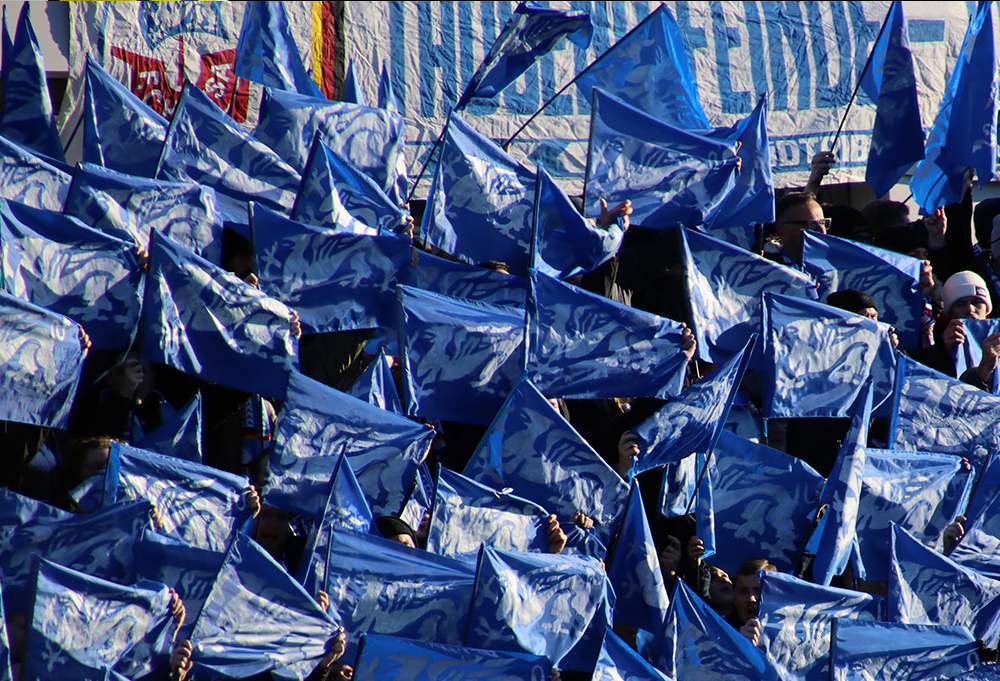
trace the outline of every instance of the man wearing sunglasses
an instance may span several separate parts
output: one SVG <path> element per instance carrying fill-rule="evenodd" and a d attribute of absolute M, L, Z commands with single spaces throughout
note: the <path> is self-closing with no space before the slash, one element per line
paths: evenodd
<path fill-rule="evenodd" d="M 802 250 L 802 230 L 810 230 L 825 234 L 830 224 L 830 219 L 825 217 L 823 211 L 814 194 L 807 192 L 795 192 L 784 195 L 776 204 L 776 231 L 780 240 L 782 263 L 801 270 Z"/>

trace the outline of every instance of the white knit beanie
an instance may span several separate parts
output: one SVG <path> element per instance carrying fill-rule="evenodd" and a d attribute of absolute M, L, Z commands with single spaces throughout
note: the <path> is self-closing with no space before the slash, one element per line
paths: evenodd
<path fill-rule="evenodd" d="M 991 299 L 985 281 L 977 274 L 971 271 L 963 271 L 954 274 L 946 280 L 943 289 L 944 308 L 945 314 L 949 314 L 953 304 L 963 298 L 973 296 L 985 302 L 987 316 L 992 310 Z"/>

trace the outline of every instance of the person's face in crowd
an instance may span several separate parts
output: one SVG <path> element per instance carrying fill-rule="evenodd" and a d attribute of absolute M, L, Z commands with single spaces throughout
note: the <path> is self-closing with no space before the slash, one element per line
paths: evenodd
<path fill-rule="evenodd" d="M 256 541 L 275 558 L 283 553 L 290 530 L 289 528 L 290 514 L 283 510 L 264 503 L 257 521 Z"/>
<path fill-rule="evenodd" d="M 821 206 L 814 200 L 790 207 L 783 212 L 777 225 L 777 232 L 781 240 L 782 246 L 788 254 L 796 260 L 801 262 L 802 242 L 802 231 L 805 229 L 825 234 L 829 225 L 829 220 L 824 215 Z"/>
<path fill-rule="evenodd" d="M 743 623 L 757 616 L 759 605 L 761 587 L 759 577 L 757 573 L 750 575 L 737 575 L 734 587 L 734 609 L 739 620 Z"/>
<path fill-rule="evenodd" d="M 110 455 L 110 449 L 106 447 L 94 447 L 84 451 L 78 472 L 80 481 L 86 480 L 92 476 L 102 472 L 107 467 Z"/>
<path fill-rule="evenodd" d="M 949 311 L 949 316 L 953 319 L 968 319 L 985 320 L 987 317 L 987 307 L 984 301 L 975 296 L 967 296 L 956 301 L 951 307 Z"/>
<path fill-rule="evenodd" d="M 873 307 L 868 307 L 860 310 L 859 314 L 868 318 L 874 321 L 878 321 L 879 318 L 877 309 Z"/>
<path fill-rule="evenodd" d="M 723 612 L 728 612 L 732 609 L 734 602 L 734 588 L 728 574 L 722 570 L 711 565 L 711 578 L 709 592 L 711 604 L 716 611 Z"/>

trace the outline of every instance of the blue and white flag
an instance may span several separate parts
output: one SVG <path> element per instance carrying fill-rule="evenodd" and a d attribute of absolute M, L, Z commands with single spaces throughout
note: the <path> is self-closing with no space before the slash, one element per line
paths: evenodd
<path fill-rule="evenodd" d="M 974 472 L 964 467 L 958 456 L 889 450 L 869 449 L 866 457 L 856 526 L 861 560 L 864 566 L 867 580 L 884 582 L 888 580 L 889 558 L 888 552 L 890 525 L 895 524 L 929 547 L 940 551 L 943 547 L 942 532 L 966 508 L 974 479 Z"/>
<path fill-rule="evenodd" d="M 549 512 L 540 505 L 512 493 L 511 488 L 495 489 L 442 467 L 438 475 L 433 509 L 427 539 L 427 550 L 441 555 L 474 554 L 483 545 L 506 551 L 525 551 L 546 552 L 549 546 L 547 538 Z"/>
<path fill-rule="evenodd" d="M 690 318 L 697 341 L 697 358 L 713 363 L 722 363 L 743 347 L 752 333 L 759 333 L 763 294 L 769 292 L 816 300 L 815 282 L 806 274 L 697 231 L 684 229 L 681 235 Z M 753 357 L 760 358 L 762 348 L 758 344 Z"/>
<path fill-rule="evenodd" d="M 623 228 L 615 222 L 606 229 L 597 226 L 582 216 L 565 193 L 542 167 L 538 166 L 537 170 L 535 203 L 533 213 L 532 266 L 547 275 L 562 279 L 592 271 L 613 257 L 621 246 L 624 235 Z"/>
<path fill-rule="evenodd" d="M 266 293 L 297 311 L 306 333 L 331 332 L 380 327 L 396 327 L 395 283 L 409 266 L 412 249 L 407 241 L 391 236 L 382 237 L 336 232 L 328 227 L 310 225 L 283 217 L 259 205 L 253 205 L 251 211 L 253 238 L 260 287 Z"/>
<path fill-rule="evenodd" d="M 105 502 L 146 500 L 156 506 L 162 520 L 162 531 L 169 536 L 183 540 L 193 545 L 214 550 L 225 550 L 231 539 L 252 517 L 243 494 L 249 483 L 245 478 L 205 465 L 135 448 L 115 442 L 111 447 L 110 459 L 105 474 Z"/>
<path fill-rule="evenodd" d="M 824 301 L 829 293 L 849 289 L 857 289 L 870 295 L 876 302 L 880 321 L 892 325 L 898 334 L 900 349 L 913 349 L 918 347 L 921 318 L 923 314 L 924 297 L 919 285 L 923 264 L 921 260 L 858 242 L 805 230 L 803 234 L 802 262 L 805 270 L 819 282 L 819 300 Z"/>
<path fill-rule="evenodd" d="M 375 359 L 370 362 L 366 368 L 345 393 L 370 404 L 399 415 L 404 413 L 392 371 L 392 367 L 389 359 L 386 355 L 384 349 L 380 349 Z"/>
<path fill-rule="evenodd" d="M 524 372 L 524 310 L 453 298 L 398 285 L 400 348 L 404 368 L 403 390 L 408 414 L 436 420 L 447 420 L 485 425 L 489 424 Z"/>
<path fill-rule="evenodd" d="M 84 90 L 83 158 L 87 162 L 134 176 L 154 177 L 169 125 L 168 121 L 138 98 L 119 81 L 104 70 L 98 61 L 88 54 L 86 60 Z"/>
<path fill-rule="evenodd" d="M 38 153 L 61 162 L 66 161 L 56 125 L 53 107 L 50 97 L 42 51 L 29 18 L 30 4 L 24 4 L 21 9 L 16 32 L 10 51 L 4 49 L 0 82 L 2 86 L 0 94 L 0 134 Z"/>
<path fill-rule="evenodd" d="M 986 576 L 959 564 L 923 544 L 898 526 L 892 525 L 890 539 L 890 566 L 888 588 L 889 620 L 906 624 L 954 624 L 968 626 L 977 640 L 995 641 L 1000 627 L 1000 580 Z"/>
<path fill-rule="evenodd" d="M 462 262 L 449 260 L 421 251 L 415 267 L 407 269 L 401 282 L 411 287 L 421 289 L 446 296 L 487 303 L 494 305 L 523 308 L 527 302 L 529 283 L 527 279 L 503 273 Z"/>
<path fill-rule="evenodd" d="M 302 172 L 302 179 L 290 215 L 294 220 L 342 233 L 378 235 L 378 223 L 370 226 L 354 217 L 342 202 L 333 174 L 330 159 L 331 153 L 322 142 L 321 134 L 316 135 L 306 167 Z"/>
<path fill-rule="evenodd" d="M 375 516 L 398 514 L 420 462 L 426 458 L 434 433 L 433 429 L 366 403 L 297 373 L 291 377 L 287 396 L 275 428 L 274 447 L 270 460 L 270 478 L 265 499 L 270 503 L 290 511 L 319 518 L 326 500 L 330 481 L 342 452 L 347 456 Z"/>
<path fill-rule="evenodd" d="M 331 615 L 260 546 L 243 534 L 237 534 L 231 542 L 225 558 L 192 632 L 194 675 L 246 678 L 269 671 L 275 678 L 303 680 L 311 673 L 326 652 L 329 642 L 338 632 L 338 621 L 335 608 Z"/>
<path fill-rule="evenodd" d="M 428 196 L 422 224 L 423 234 L 430 243 L 467 262 L 500 261 L 505 262 L 512 273 L 524 276 L 530 265 L 530 257 L 533 201 L 535 194 L 535 175 L 456 114 L 450 116 L 441 142 L 437 166 Z"/>
<path fill-rule="evenodd" d="M 877 105 L 865 177 L 866 183 L 874 190 L 877 197 L 884 196 L 914 164 L 924 158 L 924 137 L 917 96 L 916 80 L 908 32 L 908 23 L 904 14 L 902 1 L 893 1 L 886 17 L 880 38 L 872 47 L 870 67 L 862 81 L 867 94 Z"/>
<path fill-rule="evenodd" d="M 674 17 L 666 5 L 661 5 L 579 75 L 575 81 L 586 99 L 590 100 L 591 88 L 598 87 L 632 104 L 657 120 L 684 129 L 706 129 L 711 127 L 700 101 L 697 85 L 690 67 L 680 30 Z"/>
<path fill-rule="evenodd" d="M 331 102 L 325 99 L 265 88 L 255 136 L 274 151 L 299 173 L 305 169 L 312 144 L 319 132 L 326 147 L 336 150 L 364 174 L 372 178 L 392 200 L 394 205 L 402 204 L 407 198 L 404 151 L 404 120 L 401 115 L 382 109 L 343 102 Z"/>
<path fill-rule="evenodd" d="M 156 174 L 157 179 L 190 181 L 213 187 L 221 199 L 226 198 L 238 206 L 254 201 L 285 214 L 293 203 L 301 181 L 300 174 L 263 143 L 255 138 L 224 112 L 203 92 L 190 82 L 185 85 L 165 139 Z"/>
<path fill-rule="evenodd" d="M 398 113 L 400 109 L 399 103 L 394 91 L 391 78 L 387 68 L 385 60 L 382 61 L 382 69 L 379 80 L 377 96 L 377 107 L 394 113 Z"/>
<path fill-rule="evenodd" d="M 627 199 L 632 201 L 632 222 L 649 228 L 662 229 L 679 225 L 694 227 L 711 222 L 725 198 L 734 188 L 738 171 L 735 145 L 728 141 L 721 141 L 668 124 L 649 113 L 600 89 L 595 89 L 594 94 L 584 196 L 587 215 L 595 215 L 602 197 L 612 206 Z"/>
<path fill-rule="evenodd" d="M 977 650 L 978 646 L 969 630 L 963 626 L 940 626 L 845 620 L 834 620 L 831 639 L 831 681 L 853 681 L 857 679 L 884 679 L 888 681 L 926 681 L 930 679 L 953 679 L 980 666 L 982 662 Z"/>
<path fill-rule="evenodd" d="M 629 491 L 619 476 L 526 377 L 518 383 L 497 414 L 464 470 L 465 475 L 485 484 L 498 488 L 510 487 L 517 496 L 536 501 L 567 522 L 576 512 L 582 512 L 595 522 L 594 531 L 603 542 L 609 541 L 623 514 Z"/>
<path fill-rule="evenodd" d="M 57 212 L 33 208 L 14 202 L 0 200 L 0 244 L 2 248 L 2 289 L 27 301 L 71 318 L 82 325 L 96 349 L 123 351 L 129 344 L 138 325 L 142 296 L 142 272 L 134 243 L 88 227 L 77 220 Z"/>
<path fill-rule="evenodd" d="M 346 73 L 341 97 L 341 101 L 356 104 L 363 106 L 367 106 L 362 90 L 356 76 L 354 66 L 354 60 L 350 58 Z"/>
<path fill-rule="evenodd" d="M 137 448 L 151 451 L 198 463 L 202 462 L 202 398 L 200 392 L 189 403 L 165 420 L 162 425 L 134 442 Z"/>
<path fill-rule="evenodd" d="M 996 465 L 995 460 L 978 481 L 975 498 L 966 511 L 968 520 L 964 523 L 965 533 L 948 555 L 958 564 L 1000 580 L 1000 517 L 997 512 L 1000 508 L 1000 498 L 994 491 L 984 506 L 979 503 L 980 493 L 984 486 L 991 486 L 992 480 L 987 481 L 987 476 L 996 476 Z"/>
<path fill-rule="evenodd" d="M 85 351 L 81 344 L 79 325 L 70 319 L 0 291 L 0 394 L 4 395 L 0 410 L 0 420 L 24 423 L 51 428 L 65 428 L 81 376 Z"/>
<path fill-rule="evenodd" d="M 472 78 L 455 106 L 456 111 L 462 109 L 474 98 L 491 98 L 496 96 L 526 71 L 539 59 L 554 49 L 567 36 L 577 47 L 584 50 L 590 45 L 593 29 L 589 13 L 568 11 L 540 6 L 533 2 L 521 2 L 515 9 Z"/>
<path fill-rule="evenodd" d="M 633 473 L 637 474 L 668 463 L 679 461 L 693 453 L 710 454 L 722 431 L 733 399 L 743 378 L 756 337 L 752 336 L 741 352 L 687 389 L 634 429 L 640 453 L 633 465 Z"/>
<path fill-rule="evenodd" d="M 820 475 L 802 460 L 766 446 L 755 443 L 723 430 L 713 451 L 711 473 L 717 554 L 711 562 L 733 575 L 748 556 L 764 555 L 784 573 L 794 570 L 805 546 L 811 522 L 824 481 Z"/>
<path fill-rule="evenodd" d="M 15 528 L 21 525 L 43 522 L 64 520 L 73 517 L 71 513 L 32 498 L 14 492 L 6 488 L 0 487 L 0 525 L 9 528 Z"/>
<path fill-rule="evenodd" d="M 897 355 L 891 344 L 889 326 L 863 316 L 803 299 L 765 292 L 763 312 L 764 347 L 763 376 L 763 414 L 769 418 L 824 417 L 835 418 L 848 417 L 852 405 L 861 393 L 865 381 L 871 376 L 873 383 L 873 404 L 877 407 L 887 403 L 892 397 Z"/>
<path fill-rule="evenodd" d="M 977 471 L 984 471 L 987 455 L 1000 449 L 1000 398 L 900 355 L 898 362 L 893 414 L 890 429 L 890 445 L 892 449 L 953 454 L 967 458 Z"/>
<path fill-rule="evenodd" d="M 805 681 L 827 681 L 830 677 L 830 647 L 832 623 L 836 620 L 880 621 L 885 619 L 885 600 L 862 592 L 818 585 L 778 572 L 762 570 L 760 602 L 758 616 L 763 628 L 760 646 L 784 678 Z"/>
<path fill-rule="evenodd" d="M 927 139 L 924 160 L 917 164 L 910 182 L 915 201 L 926 215 L 941 206 L 961 202 L 966 168 L 975 168 L 980 185 L 993 179 L 995 173 L 998 102 L 997 54 L 994 35 L 992 1 L 980 3 L 975 15 L 971 17 L 961 50 L 954 66 Z"/>
<path fill-rule="evenodd" d="M 557 667 L 564 658 L 571 660 L 578 653 L 572 649 L 595 629 L 599 634 L 593 654 L 595 661 L 606 629 L 610 629 L 614 596 L 601 565 L 595 558 L 510 552 L 486 547 L 481 555 L 471 613 L 466 645 L 501 651 L 523 651 L 547 657 Z M 573 669 L 575 665 L 565 664 L 563 668 Z"/>
<path fill-rule="evenodd" d="M 616 302 L 534 271 L 531 275 L 531 295 L 528 302 L 528 351 L 527 374 L 542 393 L 551 398 L 669 397 L 681 392 L 687 363 L 682 347 L 681 324 Z"/>
<path fill-rule="evenodd" d="M 994 319 L 979 320 L 973 319 L 961 319 L 965 335 L 965 342 L 952 345 L 951 354 L 955 367 L 955 377 L 961 377 L 966 370 L 978 367 L 982 359 L 982 342 L 991 335 L 1000 332 L 1000 320 Z M 994 395 L 1000 395 L 1000 372 L 993 371 L 991 382 L 991 390 Z"/>
<path fill-rule="evenodd" d="M 674 681 L 654 667 L 613 632 L 609 630 L 605 637 L 600 656 L 592 677 L 592 681 Z"/>
<path fill-rule="evenodd" d="M 159 231 L 179 244 L 212 261 L 218 262 L 221 255 L 223 221 L 214 189 L 191 182 L 174 182 L 127 175 L 95 165 L 84 163 L 78 165 L 62 211 L 97 229 L 104 231 L 125 230 L 139 244 L 148 249 L 149 230 Z"/>
<path fill-rule="evenodd" d="M 236 76 L 274 88 L 292 91 L 315 97 L 324 97 L 306 69 L 292 34 L 283 2 L 266 1 L 248 4 L 245 9 L 234 60 L 233 69 Z"/>
<path fill-rule="evenodd" d="M 58 211 L 62 209 L 72 179 L 69 173 L 18 144 L 0 136 L 0 176 L 4 180 L 0 185 L 0 198 L 16 201 L 37 208 Z"/>
<path fill-rule="evenodd" d="M 105 669 L 113 669 L 132 678 L 147 676 L 167 663 L 172 648 L 175 626 L 170 607 L 171 595 L 166 586 L 147 582 L 130 587 L 117 584 L 40 559 L 35 577 L 34 598 L 24 650 L 25 677 L 42 681 L 60 681 L 65 679 L 105 680 Z"/>
<path fill-rule="evenodd" d="M 295 368 L 297 343 L 291 332 L 292 310 L 237 277 L 154 232 L 150 242 L 150 260 L 142 320 L 142 356 L 208 380 L 255 394 L 283 398 L 287 388 L 289 373 Z"/>
<path fill-rule="evenodd" d="M 1000 493 L 1000 456 L 996 453 L 990 453 L 982 467 L 974 468 L 976 479 L 974 490 L 964 514 L 971 523 L 986 514 L 986 508 L 991 505 Z"/>

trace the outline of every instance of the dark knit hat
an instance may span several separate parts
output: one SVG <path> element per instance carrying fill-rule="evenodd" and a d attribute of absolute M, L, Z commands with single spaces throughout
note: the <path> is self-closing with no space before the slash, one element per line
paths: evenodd
<path fill-rule="evenodd" d="M 874 299 L 868 294 L 856 289 L 847 289 L 828 294 L 826 303 L 831 306 L 854 313 L 858 313 L 867 308 L 871 308 L 878 309 Z"/>
<path fill-rule="evenodd" d="M 416 544 L 416 538 L 414 530 L 407 523 L 397 516 L 383 516 L 376 519 L 375 523 L 380 533 L 386 538 L 390 538 L 398 535 L 405 534 L 409 535 Z"/>

